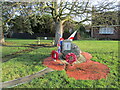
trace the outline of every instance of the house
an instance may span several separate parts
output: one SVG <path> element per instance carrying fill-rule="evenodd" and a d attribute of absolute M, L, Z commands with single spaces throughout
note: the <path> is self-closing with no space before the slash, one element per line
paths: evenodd
<path fill-rule="evenodd" d="M 108 39 L 119 40 L 120 38 L 120 23 L 118 18 L 120 15 L 120 11 L 109 11 L 107 12 L 97 13 L 93 12 L 92 15 L 92 24 L 91 33 L 91 37 L 99 39 Z"/>

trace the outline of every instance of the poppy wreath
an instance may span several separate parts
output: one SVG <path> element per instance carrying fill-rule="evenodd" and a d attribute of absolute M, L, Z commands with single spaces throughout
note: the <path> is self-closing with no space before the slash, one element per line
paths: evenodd
<path fill-rule="evenodd" d="M 52 51 L 51 56 L 53 59 L 58 59 L 58 52 L 56 51 Z"/>
<path fill-rule="evenodd" d="M 66 61 L 70 64 L 71 64 L 77 60 L 77 58 L 75 54 L 73 53 L 68 53 L 66 56 Z M 73 59 L 71 61 L 70 59 L 71 55 Z"/>

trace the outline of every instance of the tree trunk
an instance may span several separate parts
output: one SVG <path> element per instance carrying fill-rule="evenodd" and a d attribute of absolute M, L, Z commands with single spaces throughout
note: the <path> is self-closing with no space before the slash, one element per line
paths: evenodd
<path fill-rule="evenodd" d="M 63 22 L 61 21 L 57 22 L 55 22 L 55 31 L 56 29 L 55 37 L 55 41 L 54 45 L 56 46 L 60 37 L 62 37 L 63 33 Z"/>
<path fill-rule="evenodd" d="M 4 34 L 2 33 L 0 33 L 0 43 L 4 43 L 5 42 L 4 38 Z"/>

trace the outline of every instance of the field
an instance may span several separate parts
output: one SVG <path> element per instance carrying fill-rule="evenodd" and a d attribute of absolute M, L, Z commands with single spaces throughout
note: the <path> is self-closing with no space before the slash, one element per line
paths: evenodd
<path fill-rule="evenodd" d="M 80 40 L 78 41 L 74 41 L 72 42 L 79 46 L 82 51 L 89 52 L 94 57 L 90 60 L 96 61 L 102 63 L 106 65 L 110 68 L 110 72 L 107 78 L 106 79 L 96 80 L 76 80 L 73 78 L 69 78 L 64 70 L 62 71 L 57 71 L 51 72 L 47 74 L 41 78 L 41 77 L 33 79 L 32 81 L 24 84 L 19 85 L 12 88 L 119 88 L 118 79 L 118 62 L 119 64 L 118 57 L 118 41 L 106 41 L 88 40 Z M 6 81 L 17 79 L 17 78 L 27 76 L 25 75 L 30 75 L 41 70 L 45 68 L 46 67 L 42 65 L 42 62 L 44 58 L 49 57 L 52 50 L 56 49 L 56 47 L 36 47 L 38 48 L 31 47 L 25 47 L 30 45 L 28 44 L 35 44 L 35 41 L 37 40 L 31 40 L 13 39 L 7 39 L 7 42 L 13 43 L 12 44 L 8 46 L 14 46 L 12 47 L 4 46 L 2 47 L 3 53 L 3 58 L 8 57 L 5 55 L 10 55 L 13 53 L 18 52 L 25 49 L 30 49 L 32 48 L 32 50 L 28 52 L 23 52 L 15 54 L 16 57 L 11 58 L 7 61 L 2 63 L 2 80 L 3 82 Z M 15 47 L 18 46 L 20 47 Z"/>

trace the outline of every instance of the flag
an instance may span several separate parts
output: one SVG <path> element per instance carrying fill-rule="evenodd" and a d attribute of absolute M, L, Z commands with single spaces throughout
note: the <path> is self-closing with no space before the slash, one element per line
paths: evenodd
<path fill-rule="evenodd" d="M 77 32 L 76 30 L 68 39 L 72 41 L 73 40 L 75 35 Z"/>
<path fill-rule="evenodd" d="M 58 49 L 58 53 L 62 52 L 61 51 L 61 47 L 59 45 Z"/>
<path fill-rule="evenodd" d="M 60 53 L 62 48 L 62 41 L 64 40 L 60 34 L 58 34 L 60 37 L 57 44 L 58 48 L 58 53 Z"/>

